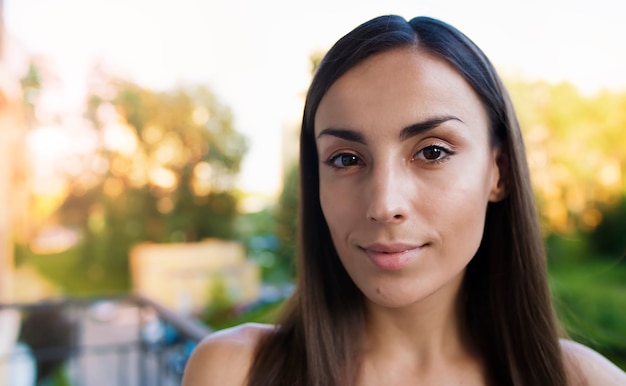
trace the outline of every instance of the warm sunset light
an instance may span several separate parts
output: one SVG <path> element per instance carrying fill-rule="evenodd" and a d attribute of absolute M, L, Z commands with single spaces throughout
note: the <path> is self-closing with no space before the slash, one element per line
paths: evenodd
<path fill-rule="evenodd" d="M 441 1 L 344 2 L 339 9 L 333 1 L 322 1 L 305 7 L 279 0 L 259 4 L 249 1 L 244 8 L 228 2 L 196 2 L 189 0 L 172 3 L 167 1 L 147 2 L 138 0 L 119 4 L 96 0 L 85 2 L 66 0 L 51 2 L 6 0 L 7 26 L 21 50 L 50 59 L 50 68 L 64 85 L 64 95 L 73 100 L 84 90 L 89 68 L 94 62 L 105 63 L 120 74 L 152 87 L 165 88 L 182 81 L 196 81 L 208 83 L 224 101 L 234 109 L 237 127 L 250 138 L 251 150 L 245 160 L 238 184 L 243 190 L 275 193 L 280 186 L 281 164 L 280 148 L 282 131 L 295 130 L 301 113 L 302 96 L 310 75 L 308 58 L 311 53 L 326 49 L 334 39 L 359 22 L 377 14 L 396 13 L 408 17 L 419 14 L 433 15 L 453 23 L 473 37 L 504 73 L 531 79 L 541 78 L 553 81 L 569 80 L 586 92 L 592 92 L 600 87 L 619 88 L 626 87 L 622 71 L 626 66 L 626 53 L 620 36 L 626 35 L 615 4 L 609 1 L 568 3 L 556 1 L 509 4 L 487 0 L 470 2 Z M 207 121 L 211 115 L 208 110 L 197 109 L 192 117 L 196 123 Z M 67 18 L 70 14 L 84 16 Z M 231 20 L 239 20 L 235 27 Z M 115 28 L 109 23 L 115 19 Z"/>
<path fill-rule="evenodd" d="M 281 310 L 291 312 L 287 325 L 306 334 L 276 334 L 311 341 L 310 330 L 325 332 L 323 342 L 354 342 L 354 346 L 320 351 L 321 357 L 296 358 L 298 363 L 333 363 L 326 354 L 334 352 L 344 359 L 383 343 L 384 351 L 347 368 L 356 371 L 361 362 L 380 372 L 376 358 L 401 358 L 381 364 L 429 363 L 418 371 L 443 368 L 449 357 L 484 376 L 510 372 L 512 383 L 561 385 L 557 329 L 604 355 L 626 370 L 626 28 L 622 3 L 614 0 L 470 0 L 319 0 L 315 1 L 259 0 L 0 0 L 0 344 L 0 384 L 18 384 L 8 377 L 18 361 L 31 359 L 28 384 L 96 384 L 100 382 L 179 385 L 192 348 L 209 333 L 241 323 L 275 323 Z M 329 87 L 341 102 L 315 116 L 315 126 L 355 128 L 366 140 L 356 146 L 335 138 L 331 146 L 303 137 L 303 150 L 317 147 L 319 158 L 299 164 L 300 136 L 305 99 L 315 71 L 330 46 L 360 23 L 388 13 L 404 17 L 429 16 L 457 27 L 482 49 L 496 69 L 514 106 L 485 103 L 502 95 L 489 66 L 449 41 L 414 61 L 400 51 L 387 51 Z M 383 131 L 415 116 L 404 112 L 457 110 L 463 123 L 421 131 L 398 145 Z M 336 335 L 335 328 L 308 329 L 299 324 L 310 316 L 335 322 L 343 306 L 352 313 L 336 331 L 351 331 L 353 324 L 379 335 L 361 342 Z M 483 140 L 489 136 L 481 105 L 509 124 L 517 117 L 523 142 L 515 124 L 498 133 L 494 162 L 478 154 L 493 151 Z M 432 336 L 420 333 L 397 353 L 388 343 L 435 324 L 449 326 Z M 434 57 L 449 49 L 472 63 L 456 72 Z M 459 75 L 469 67 L 490 81 L 472 91 Z M 331 161 L 354 151 L 364 161 L 347 169 Z M 432 20 L 419 19 L 422 28 L 433 28 L 433 36 L 457 35 Z M 555 382 L 525 382 L 521 375 L 536 375 L 540 363 Z M 379 18 L 376 31 L 407 27 L 400 19 Z M 402 202 L 407 214 L 389 216 L 387 197 Z M 51 373 L 36 361 L 42 348 Z M 533 320 L 535 329 L 540 340 L 526 339 Z M 349 41 L 377 46 L 368 36 Z M 430 159 L 429 148 L 438 148 L 441 159 Z M 324 62 L 327 69 L 344 63 L 339 59 Z M 38 340 L 54 337 L 50 351 Z M 418 32 L 418 45 L 434 44 Z M 513 359 L 533 371 L 517 371 Z M 317 296 L 349 290 L 347 296 Z M 132 344 L 116 346 L 123 334 Z M 527 154 L 527 166 L 514 154 Z M 434 309 L 440 319 L 423 316 Z M 551 350 L 531 349 L 536 342 Z M 513 358 L 494 363 L 505 353 Z M 291 308 L 282 305 L 293 294 Z M 560 319 L 552 326 L 551 311 Z M 458 329 L 452 338 L 440 335 Z M 46 359 L 53 350 L 60 358 Z"/>

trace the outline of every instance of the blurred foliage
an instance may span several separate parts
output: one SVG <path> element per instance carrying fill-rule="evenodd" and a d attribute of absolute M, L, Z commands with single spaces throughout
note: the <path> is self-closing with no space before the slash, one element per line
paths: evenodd
<path fill-rule="evenodd" d="M 100 155 L 109 167 L 91 187 L 79 179 L 72 184 L 70 194 L 60 211 L 66 223 L 76 223 L 97 233 L 99 229 L 116 227 L 143 240 L 164 242 L 171 241 L 193 241 L 208 237 L 229 237 L 233 235 L 232 225 L 237 201 L 232 191 L 242 158 L 246 151 L 245 140 L 232 128 L 232 116 L 229 110 L 219 105 L 211 93 L 203 87 L 179 88 L 170 92 L 159 93 L 128 83 L 118 83 L 114 99 L 106 100 L 96 94 L 90 97 L 87 115 L 104 138 L 105 145 Z"/>
<path fill-rule="evenodd" d="M 229 308 L 222 310 L 223 314 L 218 314 L 214 313 L 213 309 L 209 309 L 200 319 L 205 323 L 215 329 L 218 330 L 235 326 L 245 323 L 257 323 L 274 324 L 281 310 L 283 304 L 283 300 L 266 303 L 263 302 L 245 307 L 240 307 L 233 305 Z M 229 316 L 227 318 L 221 317 L 225 314 Z"/>
<path fill-rule="evenodd" d="M 575 339 L 591 346 L 626 369 L 626 287 L 626 265 L 623 260 L 626 250 L 626 180 L 624 176 L 626 165 L 626 94 L 605 91 L 590 95 L 581 94 L 574 86 L 564 83 L 554 85 L 544 82 L 511 81 L 507 82 L 523 130 L 533 185 L 544 232 L 546 248 L 548 254 L 551 284 L 559 317 L 568 333 Z"/>
<path fill-rule="evenodd" d="M 603 221 L 603 208 L 615 206 L 626 192 L 626 180 L 623 175 L 626 167 L 626 93 L 613 93 L 606 91 L 591 95 L 582 95 L 572 84 L 564 83 L 554 85 L 544 82 L 509 81 L 507 85 L 511 93 L 523 129 L 532 179 L 544 228 L 547 233 L 553 232 L 567 234 L 579 229 L 591 231 Z"/>
<path fill-rule="evenodd" d="M 270 205 L 257 212 L 247 213 L 240 214 L 236 221 L 236 226 L 237 238 L 246 246 L 248 257 L 260 267 L 263 282 L 268 283 L 281 283 L 292 278 L 286 276 L 283 269 L 277 263 L 277 252 L 280 242 L 275 233 L 276 222 L 274 205 Z"/>
<path fill-rule="evenodd" d="M 618 265 L 619 260 L 613 261 L 606 259 L 589 259 L 572 261 L 565 260 L 551 267 L 551 287 L 554 294 L 557 311 L 563 325 L 571 338 L 590 346 L 609 358 L 624 369 L 626 369 L 626 298 L 624 294 L 626 279 L 626 265 Z"/>
<path fill-rule="evenodd" d="M 283 188 L 278 199 L 277 207 L 275 211 L 276 223 L 275 231 L 280 244 L 276 253 L 276 264 L 286 277 L 292 280 L 295 278 L 295 259 L 297 252 L 298 219 L 299 175 L 299 169 L 297 163 L 288 168 L 283 180 Z"/>
<path fill-rule="evenodd" d="M 233 129 L 233 117 L 229 109 L 221 104 L 207 88 L 196 86 L 181 86 L 169 91 L 157 92 L 126 81 L 115 80 L 96 74 L 87 101 L 83 131 L 96 139 L 95 150 L 84 154 L 72 154 L 63 160 L 65 192 L 61 204 L 50 221 L 75 231 L 82 237 L 77 245 L 55 257 L 55 265 L 63 265 L 66 271 L 77 274 L 72 283 L 62 281 L 63 286 L 81 294 L 130 290 L 128 252 L 134 244 L 145 241 L 162 242 L 195 241 L 210 237 L 233 238 L 238 199 L 234 190 L 234 183 L 247 147 L 244 137 Z M 24 248 L 18 248 L 17 258 L 22 262 L 40 260 L 40 264 L 48 265 L 45 261 Z M 34 68 L 23 81 L 23 87 L 39 87 Z M 40 270 L 47 275 L 56 271 L 52 266 Z"/>
<path fill-rule="evenodd" d="M 270 324 L 274 322 L 283 303 L 284 298 L 277 298 L 270 301 L 261 300 L 252 304 L 242 305 L 236 304 L 229 295 L 225 284 L 221 281 L 217 280 L 211 290 L 214 301 L 207 306 L 203 313 L 199 318 L 205 323 L 214 329 L 218 330 L 238 325 L 246 322 L 265 323 Z"/>
<path fill-rule="evenodd" d="M 34 118 L 35 105 L 37 100 L 42 83 L 42 75 L 37 65 L 33 62 L 31 62 L 27 72 L 24 77 L 20 80 L 24 104 L 28 112 L 27 117 L 32 121 Z"/>
<path fill-rule="evenodd" d="M 283 188 L 275 204 L 267 206 L 261 211 L 239 215 L 236 222 L 236 229 L 238 237 L 246 246 L 250 257 L 261 267 L 264 282 L 279 285 L 292 282 L 295 278 L 295 264 L 298 218 L 298 203 L 299 175 L 297 163 L 288 168 L 283 177 Z"/>
<path fill-rule="evenodd" d="M 235 302 L 230 297 L 226 286 L 223 280 L 216 278 L 210 291 L 213 300 L 208 304 L 200 318 L 214 328 L 223 328 L 217 326 L 224 326 L 229 320 L 233 320 L 236 316 Z"/>
<path fill-rule="evenodd" d="M 35 256 L 26 246 L 19 246 L 16 256 L 20 262 L 37 261 L 40 270 L 73 293 L 101 293 L 129 289 L 127 254 L 130 247 L 140 241 L 170 242 L 199 240 L 208 237 L 237 238 L 245 243 L 250 257 L 263 268 L 264 280 L 276 283 L 293 280 L 297 233 L 298 193 L 298 167 L 292 166 L 285 171 L 283 189 L 275 205 L 254 213 L 237 214 L 237 197 L 232 187 L 246 149 L 245 139 L 232 128 L 233 117 L 228 108 L 222 106 L 208 89 L 201 87 L 181 87 L 165 92 L 149 90 L 132 83 L 112 80 L 99 75 L 94 77 L 84 116 L 98 143 L 96 150 L 85 158 L 67 159 L 67 193 L 53 221 L 78 231 L 82 238 L 73 248 L 53 255 Z M 506 83 L 516 107 L 524 135 L 531 174 L 549 257 L 551 283 L 560 316 L 573 337 L 590 345 L 626 367 L 626 306 L 623 294 L 626 289 L 624 254 L 626 249 L 626 93 L 604 91 L 593 94 L 583 94 L 572 85 L 507 79 Z M 224 298 L 209 307 L 204 318 L 217 328 L 250 320 L 270 322 L 279 302 L 241 309 Z M 40 88 L 46 80 L 36 66 L 31 66 L 22 83 L 31 123 L 35 120 Z M 321 55 L 311 56 L 311 67 L 314 72 Z"/>
<path fill-rule="evenodd" d="M 599 225 L 588 233 L 589 238 L 589 242 L 594 251 L 601 255 L 608 256 L 621 256 L 621 262 L 626 266 L 626 195 L 623 195 L 617 204 L 613 205 L 609 205 L 605 204 L 600 207 L 600 212 L 602 215 L 602 220 Z"/>

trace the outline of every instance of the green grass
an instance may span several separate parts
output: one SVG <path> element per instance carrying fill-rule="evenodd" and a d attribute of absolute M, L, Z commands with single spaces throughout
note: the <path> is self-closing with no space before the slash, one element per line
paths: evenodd
<path fill-rule="evenodd" d="M 554 295 L 556 308 L 560 319 L 571 338 L 593 348 L 610 359 L 623 369 L 626 369 L 626 265 L 614 259 L 599 259 L 577 260 L 569 262 L 563 260 L 551 267 L 550 272 L 550 283 Z"/>

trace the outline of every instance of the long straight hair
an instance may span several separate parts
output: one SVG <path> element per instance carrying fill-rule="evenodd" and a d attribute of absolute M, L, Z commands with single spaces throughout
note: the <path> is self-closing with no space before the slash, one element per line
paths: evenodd
<path fill-rule="evenodd" d="M 320 206 L 319 191 L 318 156 L 314 136 L 314 119 L 319 103 L 332 84 L 350 69 L 373 55 L 394 49 L 410 47 L 436 55 L 453 65 L 478 95 L 488 114 L 490 126 L 492 146 L 502 146 L 503 157 L 500 163 L 508 194 L 503 201 L 488 204 L 484 233 L 479 249 L 467 268 L 463 288 L 469 330 L 478 344 L 492 380 L 498 385 L 524 385 L 565 386 L 566 378 L 556 322 L 548 286 L 545 252 L 541 238 L 520 128 L 508 94 L 490 61 L 472 41 L 452 26 L 432 18 L 420 17 L 407 21 L 396 15 L 378 17 L 359 26 L 338 41 L 323 58 L 314 76 L 306 98 L 300 142 L 300 194 L 298 276 L 297 286 L 273 332 L 260 342 L 247 380 L 253 386 L 300 385 L 354 385 L 359 365 L 359 343 L 364 330 L 364 296 L 352 281 L 339 260 Z"/>

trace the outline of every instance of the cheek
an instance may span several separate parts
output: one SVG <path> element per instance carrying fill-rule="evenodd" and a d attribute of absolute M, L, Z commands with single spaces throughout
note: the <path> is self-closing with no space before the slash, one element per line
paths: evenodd
<path fill-rule="evenodd" d="M 443 209 L 447 212 L 439 217 L 447 219 L 447 226 L 442 224 L 451 236 L 459 240 L 459 244 L 469 243 L 474 244 L 479 243 L 483 233 L 487 205 L 487 201 L 482 196 L 481 192 L 468 192 L 468 195 L 460 196 L 453 202 L 447 203 Z M 470 197 L 472 193 L 476 196 Z"/>
<path fill-rule="evenodd" d="M 460 175 L 454 184 L 448 187 L 448 194 L 441 194 L 434 197 L 436 204 L 432 206 L 437 209 L 432 212 L 431 221 L 439 223 L 438 229 L 442 232 L 446 248 L 454 249 L 466 258 L 471 258 L 475 253 L 482 239 L 490 190 L 489 186 L 490 175 L 477 175 L 474 170 L 473 177 L 467 178 L 473 174 Z"/>
<path fill-rule="evenodd" d="M 348 207 L 342 198 L 343 196 L 321 186 L 320 193 L 320 201 L 322 212 L 331 232 L 339 225 L 343 222 L 338 220 L 342 217 L 344 211 L 346 211 Z"/>
<path fill-rule="evenodd" d="M 352 228 L 354 221 L 358 220 L 358 216 L 359 206 L 357 198 L 358 196 L 354 194 L 353 189 L 345 189 L 339 184 L 334 184 L 328 185 L 320 182 L 320 202 L 323 214 L 330 231 L 332 237 L 335 242 L 346 237 L 346 233 Z"/>

